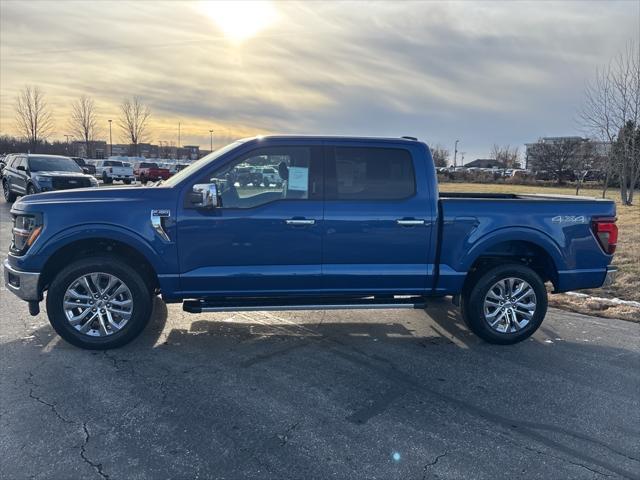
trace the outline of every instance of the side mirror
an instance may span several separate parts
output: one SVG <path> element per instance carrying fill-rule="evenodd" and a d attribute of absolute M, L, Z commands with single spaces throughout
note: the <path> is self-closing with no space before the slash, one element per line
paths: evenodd
<path fill-rule="evenodd" d="M 217 186 L 214 182 L 207 184 L 198 184 L 194 185 L 191 194 L 191 204 L 196 207 L 209 209 L 221 206 L 220 205 Z"/>
<path fill-rule="evenodd" d="M 22 171 L 26 171 L 26 167 L 24 165 L 20 165 L 16 167 L 18 169 L 16 170 Z"/>

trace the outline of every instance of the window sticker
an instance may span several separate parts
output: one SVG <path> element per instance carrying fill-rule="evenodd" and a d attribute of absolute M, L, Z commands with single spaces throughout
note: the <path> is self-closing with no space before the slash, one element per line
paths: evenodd
<path fill-rule="evenodd" d="M 309 170 L 307 167 L 289 167 L 289 176 L 287 186 L 287 190 L 307 191 L 308 186 L 308 182 Z"/>

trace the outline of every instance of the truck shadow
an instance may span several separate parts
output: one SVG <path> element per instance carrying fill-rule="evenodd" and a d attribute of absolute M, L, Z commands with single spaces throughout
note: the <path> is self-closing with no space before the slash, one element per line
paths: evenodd
<path fill-rule="evenodd" d="M 541 448 L 602 470 L 633 477 L 638 455 L 633 445 L 639 434 L 610 412 L 631 411 L 636 399 L 620 385 L 638 385 L 638 354 L 630 350 L 570 341 L 548 345 L 542 339 L 550 334 L 557 336 L 552 327 L 521 344 L 505 347 L 484 344 L 467 330 L 453 305 L 437 300 L 429 311 L 297 312 L 283 315 L 279 312 L 223 313 L 172 319 L 165 305 L 158 299 L 149 328 L 137 340 L 123 348 L 106 352 L 87 352 L 54 340 L 49 326 L 37 328 L 33 340 L 18 340 L 2 344 L 5 371 L 9 372 L 2 406 L 16 426 L 7 427 L 17 445 L 41 445 L 18 426 L 27 416 L 51 410 L 81 434 L 83 426 L 92 432 L 90 452 L 114 478 L 120 473 L 118 458 L 147 459 L 171 476 L 180 477 L 181 452 L 190 451 L 205 461 L 203 472 L 240 476 L 248 448 L 253 458 L 269 463 L 281 477 L 300 472 L 311 463 L 305 438 L 319 438 L 333 449 L 364 455 L 359 448 L 377 448 L 378 436 L 362 437 L 367 427 L 381 417 L 398 432 L 421 431 L 421 436 L 397 439 L 408 450 L 422 442 L 437 453 L 458 448 L 463 436 L 490 443 L 497 462 L 504 442 L 537 465 Z M 404 465 L 403 478 L 420 478 L 426 462 L 422 459 Z M 26 391 L 33 400 L 11 414 L 13 390 L 23 398 Z M 192 439 L 211 439 L 229 446 L 223 455 L 212 454 L 213 441 L 196 442 Z M 284 456 L 278 452 L 292 436 L 296 440 Z M 136 450 L 132 445 L 152 439 L 153 447 Z M 321 465 L 324 459 L 319 452 L 313 463 Z M 47 460 L 45 450 L 33 454 Z M 429 432 L 437 431 L 435 444 Z"/>

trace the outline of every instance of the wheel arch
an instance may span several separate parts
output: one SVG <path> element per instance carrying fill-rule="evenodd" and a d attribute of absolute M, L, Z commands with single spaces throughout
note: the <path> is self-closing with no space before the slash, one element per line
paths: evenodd
<path fill-rule="evenodd" d="M 507 261 L 528 266 L 534 270 L 545 282 L 550 281 L 555 287 L 559 283 L 558 272 L 563 269 L 564 262 L 560 248 L 555 241 L 542 232 L 530 229 L 505 230 L 492 232 L 474 245 L 462 261 L 464 269 L 469 272 L 465 281 L 465 287 L 481 272 L 493 266 L 498 265 Z"/>
<path fill-rule="evenodd" d="M 75 260 L 92 255 L 111 255 L 122 259 L 142 274 L 145 280 L 149 285 L 151 290 L 157 290 L 159 286 L 159 279 L 156 267 L 138 246 L 133 246 L 128 242 L 105 236 L 89 236 L 58 245 L 50 253 L 41 271 L 39 282 L 39 292 L 46 290 L 58 271 Z"/>

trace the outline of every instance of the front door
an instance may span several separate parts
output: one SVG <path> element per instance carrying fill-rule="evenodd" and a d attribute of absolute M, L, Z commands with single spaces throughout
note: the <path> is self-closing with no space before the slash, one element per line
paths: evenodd
<path fill-rule="evenodd" d="M 433 215 L 428 198 L 429 193 L 422 163 L 414 161 L 411 150 L 400 147 L 369 147 L 342 143 L 327 147 L 326 172 L 325 230 L 323 242 L 323 277 L 325 289 L 341 293 L 364 294 L 422 294 L 426 291 L 431 261 L 430 243 Z M 425 182 L 418 192 L 416 181 Z"/>
<path fill-rule="evenodd" d="M 211 171 L 193 183 L 217 183 L 221 205 L 212 209 L 191 208 L 185 203 L 179 214 L 178 233 L 181 290 L 185 296 L 241 296 L 286 295 L 310 292 L 321 288 L 322 187 L 321 183 L 322 151 L 320 146 L 267 146 L 255 149 Z"/>
<path fill-rule="evenodd" d="M 27 157 L 21 156 L 16 158 L 14 162 L 16 173 L 12 178 L 12 186 L 14 191 L 18 193 L 22 193 L 26 194 L 27 190 L 28 164 Z M 25 169 L 21 170 L 18 170 L 18 166 L 21 166 Z"/>

